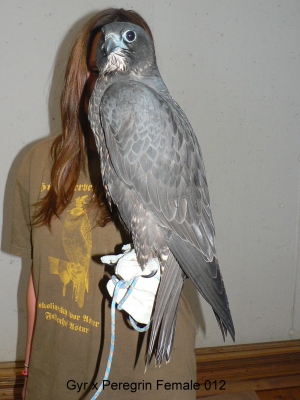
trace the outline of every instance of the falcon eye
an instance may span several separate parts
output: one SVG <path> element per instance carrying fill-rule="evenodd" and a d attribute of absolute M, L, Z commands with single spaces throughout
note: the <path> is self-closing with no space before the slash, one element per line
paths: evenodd
<path fill-rule="evenodd" d="M 130 30 L 126 31 L 124 35 L 125 37 L 128 42 L 133 42 L 136 38 L 136 33 L 134 32 L 135 31 Z"/>

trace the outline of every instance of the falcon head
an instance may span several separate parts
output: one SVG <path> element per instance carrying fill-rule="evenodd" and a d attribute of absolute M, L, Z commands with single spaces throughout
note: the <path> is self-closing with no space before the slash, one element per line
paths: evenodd
<path fill-rule="evenodd" d="M 139 26 L 131 23 L 123 22 L 115 22 L 104 26 L 102 29 L 102 33 L 98 46 L 96 60 L 100 75 L 106 75 L 112 73 L 134 73 L 138 75 L 147 75 L 147 71 L 156 68 L 156 63 L 154 47 L 152 40 L 145 30 Z"/>

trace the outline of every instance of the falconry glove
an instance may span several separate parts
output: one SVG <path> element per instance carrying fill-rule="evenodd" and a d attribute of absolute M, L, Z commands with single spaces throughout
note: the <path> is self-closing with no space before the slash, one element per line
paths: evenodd
<path fill-rule="evenodd" d="M 115 273 L 117 277 L 110 279 L 107 285 L 108 293 L 113 297 L 114 292 L 116 285 L 119 281 L 119 278 L 125 281 L 129 281 L 137 277 L 136 283 L 132 291 L 124 303 L 122 308 L 138 322 L 144 324 L 148 324 L 150 321 L 154 302 L 160 279 L 160 266 L 157 258 L 155 258 L 150 260 L 143 271 L 137 261 L 135 250 L 131 249 L 131 245 L 126 245 L 122 247 L 123 253 L 116 255 L 110 255 L 101 257 L 102 262 L 109 265 L 115 265 Z M 116 301 L 119 305 L 120 302 L 126 294 L 128 289 L 119 288 Z"/>

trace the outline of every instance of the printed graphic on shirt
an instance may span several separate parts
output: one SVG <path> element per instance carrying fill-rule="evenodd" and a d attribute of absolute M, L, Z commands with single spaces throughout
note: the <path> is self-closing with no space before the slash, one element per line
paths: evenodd
<path fill-rule="evenodd" d="M 38 304 L 38 308 L 45 311 L 45 319 L 48 321 L 53 321 L 59 324 L 66 329 L 70 329 L 77 332 L 85 333 L 89 333 L 90 329 L 94 327 L 94 328 L 98 328 L 101 322 L 93 320 L 93 319 L 87 315 L 81 315 L 72 313 L 71 311 L 59 306 L 51 301 L 51 303 L 39 302 Z"/>
<path fill-rule="evenodd" d="M 92 227 L 88 217 L 85 211 L 88 196 L 77 196 L 72 203 L 73 208 L 67 211 L 67 215 L 65 219 L 62 231 L 62 241 L 64 250 L 67 258 L 64 260 L 48 256 L 50 273 L 59 275 L 60 279 L 63 284 L 62 293 L 64 297 L 66 293 L 66 287 L 71 281 L 73 284 L 73 298 L 81 309 L 83 307 L 85 294 L 89 289 L 89 268 L 91 256 L 92 244 Z"/>
<path fill-rule="evenodd" d="M 92 185 L 90 184 L 77 184 L 75 187 L 74 191 L 77 192 L 75 191 L 91 192 L 92 190 Z M 43 182 L 41 185 L 40 191 L 41 193 L 45 191 L 49 191 L 51 185 Z"/>

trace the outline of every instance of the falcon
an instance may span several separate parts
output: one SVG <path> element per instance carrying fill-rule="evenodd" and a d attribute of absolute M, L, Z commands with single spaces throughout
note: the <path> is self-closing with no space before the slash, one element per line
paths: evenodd
<path fill-rule="evenodd" d="M 215 232 L 210 205 L 205 169 L 201 152 L 196 136 L 184 112 L 171 96 L 161 76 L 157 66 L 153 40 L 140 26 L 126 22 L 114 22 L 103 27 L 97 50 L 96 62 L 99 69 L 99 75 L 89 105 L 89 118 L 101 159 L 101 172 L 108 201 L 115 204 L 123 221 L 131 234 L 138 261 L 142 270 L 152 258 L 158 258 L 161 269 L 161 277 L 153 312 L 146 365 L 154 353 L 156 365 L 161 365 L 164 358 L 168 363 L 171 357 L 176 324 L 177 307 L 184 280 L 190 278 L 200 293 L 213 309 L 224 339 L 228 331 L 234 341 L 235 333 L 228 301 L 216 254 L 214 239 Z"/>

